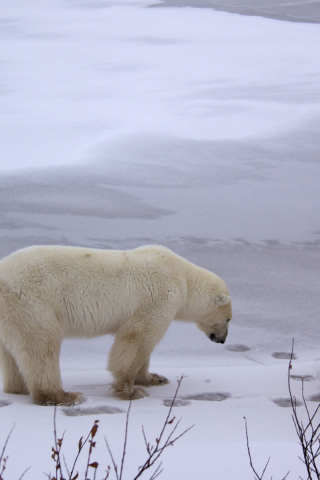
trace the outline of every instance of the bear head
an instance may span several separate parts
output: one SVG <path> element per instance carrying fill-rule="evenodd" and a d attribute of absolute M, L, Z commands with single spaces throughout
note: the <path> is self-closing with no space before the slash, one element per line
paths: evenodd
<path fill-rule="evenodd" d="M 226 338 L 228 334 L 228 329 L 229 323 L 232 318 L 232 312 L 231 297 L 226 293 L 220 293 L 215 296 L 214 301 L 209 312 L 204 315 L 200 318 L 198 318 L 196 324 L 199 330 L 203 331 L 210 340 L 221 344 L 225 343 Z"/>

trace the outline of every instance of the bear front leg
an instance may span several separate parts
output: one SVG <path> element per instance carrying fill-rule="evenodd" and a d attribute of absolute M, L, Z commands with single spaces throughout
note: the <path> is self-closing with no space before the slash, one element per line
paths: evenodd
<path fill-rule="evenodd" d="M 166 310 L 165 306 L 156 310 L 151 304 L 145 312 L 138 312 L 121 327 L 116 335 L 115 340 L 110 353 L 108 367 L 114 377 L 113 389 L 115 398 L 129 400 L 141 398 L 147 396 L 146 390 L 138 387 L 134 388 L 135 379 L 144 385 L 158 385 L 162 383 L 167 383 L 168 380 L 155 374 L 150 374 L 148 370 L 150 356 L 156 345 L 160 342 L 169 326 L 174 315 Z"/>
<path fill-rule="evenodd" d="M 148 395 L 142 388 L 133 388 L 135 378 L 138 372 L 145 360 L 146 353 L 143 352 L 143 346 L 133 339 L 132 335 L 123 336 L 122 332 L 117 334 L 109 356 L 108 368 L 113 375 L 114 381 L 112 386 L 115 398 L 123 400 L 132 400 L 142 398 Z"/>
<path fill-rule="evenodd" d="M 115 398 L 123 400 L 132 400 L 142 398 L 148 395 L 144 389 L 140 388 L 134 388 L 134 383 L 138 373 L 142 367 L 148 360 L 155 345 L 153 341 L 151 342 L 146 341 L 145 332 L 137 328 L 133 329 L 123 328 L 117 334 L 109 356 L 108 368 L 114 376 L 114 382 L 112 386 Z"/>
<path fill-rule="evenodd" d="M 149 370 L 150 358 L 148 358 L 146 362 L 143 364 L 136 377 L 134 383 L 135 385 L 148 386 L 157 386 L 167 384 L 169 383 L 169 381 L 166 377 L 158 375 L 159 374 L 154 373 L 150 373 Z"/>

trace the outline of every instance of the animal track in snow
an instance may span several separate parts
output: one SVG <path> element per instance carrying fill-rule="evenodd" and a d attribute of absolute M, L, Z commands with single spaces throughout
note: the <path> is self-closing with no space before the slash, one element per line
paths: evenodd
<path fill-rule="evenodd" d="M 233 345 L 229 345 L 225 347 L 227 350 L 235 352 L 245 352 L 250 350 L 250 348 L 245 345 L 239 344 L 235 344 Z"/>
<path fill-rule="evenodd" d="M 290 378 L 294 380 L 303 380 L 308 382 L 309 381 L 316 380 L 314 379 L 316 378 L 311 375 L 290 375 Z"/>
<path fill-rule="evenodd" d="M 204 401 L 223 401 L 232 396 L 228 393 L 214 392 L 208 392 L 204 393 L 191 395 L 184 397 L 185 398 L 189 400 Z"/>
<path fill-rule="evenodd" d="M 315 402 L 316 402 L 320 403 L 320 394 L 313 394 L 315 395 L 311 395 L 308 400 Z"/>
<path fill-rule="evenodd" d="M 277 398 L 272 400 L 275 404 L 281 407 L 287 408 L 292 406 L 290 398 Z M 300 406 L 303 405 L 302 401 L 298 400 L 295 401 L 296 406 Z"/>
<path fill-rule="evenodd" d="M 98 407 L 86 408 L 62 408 L 62 410 L 66 416 L 79 416 L 94 415 L 109 414 L 126 413 L 121 409 L 116 407 L 108 406 L 96 406 Z"/>
<path fill-rule="evenodd" d="M 187 406 L 191 404 L 191 402 L 183 399 L 176 398 L 174 402 L 173 407 L 180 407 Z M 172 400 L 174 399 L 166 399 L 164 400 L 163 401 L 163 405 L 169 407 L 172 405 Z"/>
<path fill-rule="evenodd" d="M 272 356 L 277 359 L 283 359 L 290 360 L 291 356 L 291 352 L 276 352 L 272 353 Z M 293 354 L 292 357 L 293 361 L 294 360 L 297 358 L 295 354 Z"/>

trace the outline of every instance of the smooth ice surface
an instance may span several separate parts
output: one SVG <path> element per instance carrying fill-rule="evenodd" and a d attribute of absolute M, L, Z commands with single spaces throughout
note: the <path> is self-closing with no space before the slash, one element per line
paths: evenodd
<path fill-rule="evenodd" d="M 151 369 L 170 378 L 170 384 L 149 389 L 149 397 L 132 403 L 125 478 L 131 478 L 144 459 L 142 423 L 150 440 L 156 439 L 176 387 L 176 379 L 185 374 L 173 413 L 182 417 L 181 429 L 196 426 L 163 457 L 166 479 L 247 479 L 252 477 L 247 456 L 243 416 L 247 417 L 253 458 L 259 473 L 270 455 L 269 477 L 282 478 L 290 469 L 289 480 L 304 474 L 288 402 L 287 373 L 292 337 L 296 338 L 291 387 L 301 403 L 301 377 L 305 378 L 305 394 L 311 411 L 320 399 L 319 367 L 320 175 L 320 34 L 318 2 L 199 1 L 197 9 L 191 0 L 154 1 L 62 0 L 37 1 L 4 0 L 0 8 L 0 257 L 31 244 L 58 244 L 120 249 L 151 243 L 164 244 L 190 260 L 220 275 L 227 283 L 233 299 L 233 319 L 225 346 L 213 344 L 192 325 L 173 324 L 152 356 Z M 111 375 L 104 369 L 112 337 L 81 341 L 68 340 L 62 345 L 61 364 L 64 388 L 84 393 L 87 401 L 73 409 L 57 408 L 58 433 L 66 431 L 63 450 L 69 464 L 73 461 L 79 438 L 87 433 L 95 418 L 101 419 L 95 460 L 100 461 L 100 479 L 109 462 L 103 439 L 106 435 L 120 463 L 127 403 L 114 400 L 110 393 Z M 51 458 L 53 408 L 33 406 L 30 397 L 4 394 L 0 384 L 0 452 L 10 428 L 16 424 L 9 443 L 6 479 L 17 478 L 29 466 L 25 479 L 37 479 L 54 468 Z M 305 421 L 303 406 L 298 412 Z"/>
<path fill-rule="evenodd" d="M 188 6 L 200 8 L 211 8 L 218 11 L 224 11 L 243 15 L 256 16 L 294 22 L 315 23 L 320 23 L 320 2 L 317 0 L 293 0 L 289 1 L 273 0 L 266 1 L 262 0 L 220 0 L 217 2 L 213 0 L 163 0 L 155 5 L 157 7 L 166 6 L 179 7 L 184 7 Z"/>

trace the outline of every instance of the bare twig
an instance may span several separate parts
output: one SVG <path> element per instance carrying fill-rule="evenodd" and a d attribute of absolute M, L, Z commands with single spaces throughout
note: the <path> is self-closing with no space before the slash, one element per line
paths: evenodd
<path fill-rule="evenodd" d="M 111 458 L 113 468 L 115 472 L 116 478 L 118 480 L 119 480 L 118 472 L 118 468 L 116 463 L 115 462 L 112 452 L 110 448 L 107 440 L 105 436 L 105 441 L 109 454 Z"/>
<path fill-rule="evenodd" d="M 180 434 L 175 436 L 174 435 L 180 423 L 180 420 L 176 421 L 176 417 L 172 416 L 172 411 L 183 377 L 178 380 L 178 385 L 167 415 L 159 435 L 155 441 L 155 445 L 150 445 L 147 439 L 143 426 L 142 431 L 147 453 L 147 458 L 143 465 L 138 469 L 138 473 L 134 476 L 133 480 L 137 480 L 146 470 L 153 466 L 156 467 L 149 480 L 154 480 L 162 473 L 162 462 L 155 466 L 157 461 L 167 447 L 172 445 L 193 427 L 188 428 Z M 62 456 L 61 451 L 64 438 L 64 434 L 60 439 L 57 438 L 56 419 L 56 407 L 54 413 L 54 444 L 52 458 L 55 463 L 55 476 L 47 475 L 49 480 L 74 480 L 78 479 L 79 475 L 75 470 L 78 459 L 86 443 L 89 443 L 89 447 L 85 471 L 83 480 L 88 480 L 89 468 L 94 469 L 93 480 L 96 480 L 98 466 L 98 462 L 91 462 L 91 454 L 96 445 L 95 437 L 99 427 L 98 420 L 95 420 L 93 425 L 85 440 L 81 437 L 78 443 L 78 451 L 73 464 L 71 471 L 69 471 L 65 458 Z M 112 467 L 117 480 L 122 480 L 126 455 L 129 425 L 129 419 L 131 408 L 131 403 L 130 401 L 126 417 L 123 448 L 120 469 L 118 467 L 106 438 L 105 439 L 106 444 L 111 460 Z M 65 469 L 67 473 L 67 479 L 64 478 L 61 467 L 61 457 L 63 458 Z M 109 465 L 103 480 L 107 480 L 111 470 Z M 168 426 L 170 426 L 170 432 L 165 437 L 165 433 Z M 2 459 L 4 454 L 5 448 L 11 433 L 10 433 L 0 459 Z M 0 480 L 3 480 L 1 476 Z"/>
<path fill-rule="evenodd" d="M 0 480 L 3 480 L 3 474 L 6 468 L 6 464 L 7 462 L 8 456 L 5 457 L 5 451 L 12 433 L 15 427 L 16 426 L 13 426 L 7 437 L 0 456 Z M 25 473 L 31 468 L 29 466 L 22 474 L 19 479 L 20 480 L 24 477 Z"/>
<path fill-rule="evenodd" d="M 77 477 L 78 479 L 78 471 L 75 475 L 77 476 L 73 476 L 74 470 L 81 452 L 85 445 L 89 439 L 91 433 L 91 429 L 90 431 L 85 440 L 86 441 L 83 441 L 83 437 L 81 437 L 78 443 L 78 452 L 75 458 L 71 471 L 69 475 L 68 480 L 76 480 Z"/>
<path fill-rule="evenodd" d="M 98 429 L 98 424 L 99 420 L 95 420 L 93 425 L 89 433 L 84 441 L 82 436 L 78 443 L 78 452 L 73 463 L 70 473 L 64 455 L 63 458 L 64 463 L 68 475 L 67 480 L 76 480 L 79 476 L 78 472 L 74 473 L 76 465 L 82 450 L 89 440 L 89 446 L 88 455 L 85 474 L 85 480 L 87 479 L 89 467 L 94 468 L 94 479 L 96 478 L 96 474 L 98 466 L 98 462 L 90 462 L 91 456 L 92 451 L 95 446 L 94 438 Z M 55 447 L 52 448 L 53 453 L 51 456 L 55 463 L 55 467 L 56 473 L 54 477 L 51 476 L 51 474 L 47 475 L 49 480 L 66 480 L 62 473 L 61 464 L 61 451 L 64 437 L 64 433 L 61 439 L 57 439 L 56 420 L 56 408 L 55 406 L 54 415 L 54 443 Z M 108 472 L 105 479 L 106 480 L 108 477 Z"/>
<path fill-rule="evenodd" d="M 138 473 L 133 480 L 137 480 L 144 472 L 155 464 L 163 452 L 168 446 L 172 446 L 175 442 L 191 429 L 193 426 L 190 427 L 184 431 L 179 435 L 172 439 L 172 437 L 178 426 L 180 422 L 180 420 L 173 424 L 175 417 L 170 419 L 172 412 L 173 407 L 183 378 L 182 376 L 178 381 L 178 385 L 167 415 L 163 425 L 162 429 L 158 438 L 156 438 L 156 442 L 154 446 L 150 446 L 150 443 L 147 441 L 144 429 L 142 429 L 147 451 L 148 456 L 145 462 L 139 469 Z M 173 425 L 172 429 L 165 441 L 161 444 L 164 433 L 168 425 Z M 159 471 L 161 464 L 160 464 L 152 475 L 150 480 L 154 480 L 163 470 Z"/>
<path fill-rule="evenodd" d="M 170 418 L 172 414 L 172 409 L 178 393 L 183 377 L 178 380 L 178 385 L 167 415 L 159 435 L 155 441 L 155 445 L 150 445 L 147 439 L 143 425 L 142 427 L 142 431 L 147 453 L 147 458 L 143 465 L 139 467 L 138 472 L 133 478 L 133 480 L 137 480 L 147 469 L 153 467 L 163 452 L 168 446 L 172 446 L 175 442 L 191 429 L 193 426 L 190 427 L 176 437 L 172 438 L 181 420 L 175 422 L 175 417 Z M 119 474 L 118 468 L 106 437 L 105 440 L 106 444 L 117 480 L 122 480 L 123 469 L 126 452 L 127 441 L 128 433 L 129 415 L 131 407 L 131 402 L 130 402 L 127 414 L 126 421 L 124 445 L 123 450 L 120 470 Z M 161 467 L 162 465 L 161 461 L 151 476 L 149 480 L 154 480 L 159 476 L 162 471 Z M 165 440 L 163 439 L 166 428 L 172 424 L 171 431 Z"/>
<path fill-rule="evenodd" d="M 28 467 L 22 474 L 19 478 L 19 480 L 23 480 L 22 479 L 26 473 L 31 467 Z"/>
<path fill-rule="evenodd" d="M 291 387 L 291 377 L 292 363 L 294 356 L 294 340 L 293 338 L 291 353 L 288 368 L 288 388 L 292 412 L 292 417 L 296 433 L 297 434 L 302 451 L 302 457 L 299 458 L 305 466 L 307 474 L 307 480 L 320 480 L 320 467 L 317 462 L 320 455 L 320 423 L 315 422 L 316 417 L 320 410 L 320 403 L 317 407 L 312 415 L 311 414 L 305 397 L 304 388 L 304 378 L 302 378 L 301 391 L 304 408 L 307 415 L 307 423 L 305 427 L 303 423 L 299 418 L 297 411 L 297 401 L 295 396 L 293 395 Z M 270 459 L 268 461 L 261 476 L 259 476 L 254 468 L 251 456 L 248 437 L 247 422 L 245 418 L 246 435 L 247 439 L 247 446 L 250 464 L 250 465 L 256 476 L 256 480 L 261 480 L 265 472 Z M 289 473 L 283 478 L 286 479 L 286 478 Z M 301 476 L 299 480 L 303 480 Z"/>
<path fill-rule="evenodd" d="M 65 480 L 61 466 L 61 461 L 60 454 L 63 442 L 65 431 L 63 434 L 61 438 L 59 439 L 57 438 L 56 423 L 56 413 L 57 409 L 55 406 L 54 411 L 54 417 L 53 421 L 54 427 L 54 447 L 52 447 L 52 452 L 53 452 L 51 456 L 55 463 L 55 469 L 56 473 L 54 478 L 57 480 Z"/>
<path fill-rule="evenodd" d="M 0 480 L 3 480 L 3 473 L 6 468 L 6 464 L 8 457 L 4 457 L 7 445 L 11 436 L 14 426 L 13 426 L 7 437 L 1 453 L 0 460 Z"/>
<path fill-rule="evenodd" d="M 131 401 L 130 401 L 128 409 L 126 418 L 125 435 L 124 441 L 123 452 L 121 463 L 120 471 L 119 480 L 122 480 L 122 476 L 124 463 L 126 452 L 127 439 L 128 435 L 128 430 L 129 416 L 131 408 Z"/>
<path fill-rule="evenodd" d="M 246 417 L 244 417 L 245 423 L 246 436 L 247 448 L 250 464 L 251 468 L 253 471 L 255 475 L 255 480 L 262 480 L 264 475 L 266 472 L 270 460 L 270 456 L 268 459 L 261 475 L 258 474 L 254 467 L 252 459 L 251 452 L 249 444 L 249 438 L 248 433 L 247 422 Z M 286 480 L 287 476 L 289 475 L 290 471 L 288 471 L 286 475 L 282 478 L 282 480 Z M 271 477 L 271 480 L 272 480 L 273 477 Z"/>
<path fill-rule="evenodd" d="M 270 460 L 270 457 L 269 457 L 262 473 L 261 476 L 257 473 L 253 465 L 250 448 L 249 443 L 248 431 L 247 424 L 247 420 L 245 416 L 244 418 L 245 422 L 246 438 L 247 444 L 247 448 L 250 464 L 251 467 L 256 477 L 256 479 L 254 480 L 262 480 Z"/>
<path fill-rule="evenodd" d="M 89 434 L 91 438 L 89 441 L 90 446 L 89 446 L 87 462 L 85 476 L 85 480 L 87 480 L 89 467 L 95 469 L 94 478 L 96 477 L 96 473 L 98 466 L 98 462 L 94 462 L 90 463 L 91 454 L 93 449 L 96 445 L 96 442 L 94 441 L 93 440 L 96 434 L 99 427 L 98 424 L 99 420 L 95 420 L 92 428 Z"/>
<path fill-rule="evenodd" d="M 301 392 L 303 403 L 308 419 L 306 426 L 304 426 L 302 421 L 299 420 L 297 412 L 297 405 L 296 398 L 292 393 L 291 389 L 290 372 L 292 368 L 292 364 L 294 347 L 294 339 L 293 339 L 290 359 L 288 369 L 288 387 L 292 409 L 292 418 L 302 451 L 303 457 L 299 457 L 306 467 L 307 475 L 307 480 L 320 480 L 320 471 L 316 461 L 320 453 L 320 437 L 319 433 L 320 427 L 320 423 L 315 425 L 315 420 L 320 408 L 320 403 L 314 412 L 311 416 L 305 397 L 304 390 L 304 379 L 302 378 Z"/>

